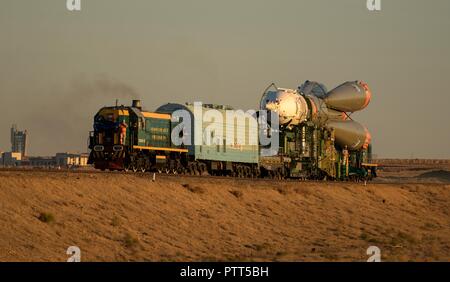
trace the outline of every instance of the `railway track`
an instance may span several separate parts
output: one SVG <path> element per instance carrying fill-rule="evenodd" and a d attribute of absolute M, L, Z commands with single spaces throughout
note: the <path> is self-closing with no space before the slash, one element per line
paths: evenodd
<path fill-rule="evenodd" d="M 118 175 L 122 174 L 133 175 L 140 177 L 145 177 L 152 179 L 154 173 L 156 174 L 156 179 L 163 178 L 167 179 L 170 178 L 175 178 L 179 177 L 195 179 L 228 180 L 243 182 L 274 182 L 295 183 L 293 182 L 302 183 L 322 183 L 338 185 L 348 183 L 359 183 L 364 186 L 364 182 L 338 181 L 314 180 L 284 179 L 256 178 L 240 178 L 228 176 L 197 175 L 179 174 L 170 174 L 154 172 L 130 172 L 112 171 L 103 171 L 91 169 L 33 169 L 11 168 L 0 168 L 0 173 L 5 172 L 54 173 L 84 174 L 103 174 Z M 367 182 L 367 184 L 376 185 L 385 185 L 383 184 L 394 185 L 418 184 L 427 185 L 448 185 L 448 183 L 442 183 L 419 181 L 381 181 L 375 180 Z"/>

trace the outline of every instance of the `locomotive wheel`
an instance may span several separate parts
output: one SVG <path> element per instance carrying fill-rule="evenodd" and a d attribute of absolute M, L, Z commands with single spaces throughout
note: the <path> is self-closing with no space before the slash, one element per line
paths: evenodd
<path fill-rule="evenodd" d="M 257 178 L 258 177 L 256 169 L 252 168 L 254 169 L 251 169 L 251 178 Z"/>
<path fill-rule="evenodd" d="M 141 167 L 140 171 L 143 173 L 147 172 L 146 171 L 146 168 L 145 167 Z"/>
<path fill-rule="evenodd" d="M 132 171 L 136 173 L 138 171 L 138 167 L 135 165 L 132 166 Z"/>
<path fill-rule="evenodd" d="M 191 175 L 196 175 L 197 177 L 200 173 L 199 170 L 198 163 L 193 163 L 191 166 L 192 170 Z"/>
<path fill-rule="evenodd" d="M 261 176 L 261 171 L 258 167 L 257 169 L 256 167 L 255 171 L 254 175 L 255 173 L 255 178 L 260 178 Z"/>
<path fill-rule="evenodd" d="M 195 169 L 194 164 L 190 164 L 188 169 L 189 175 L 193 176 L 194 174 L 195 176 Z"/>
<path fill-rule="evenodd" d="M 277 171 L 276 176 L 277 179 L 280 180 L 282 179 L 282 171 L 280 167 Z"/>
<path fill-rule="evenodd" d="M 245 174 L 246 172 L 245 177 L 250 178 L 252 177 L 252 172 L 250 167 L 245 167 Z"/>
<path fill-rule="evenodd" d="M 206 164 L 202 163 L 200 164 L 199 165 L 199 169 L 200 175 L 207 175 L 208 173 Z"/>
<path fill-rule="evenodd" d="M 243 167 L 239 166 L 241 167 L 238 167 L 238 176 L 239 178 L 243 178 L 245 176 Z"/>

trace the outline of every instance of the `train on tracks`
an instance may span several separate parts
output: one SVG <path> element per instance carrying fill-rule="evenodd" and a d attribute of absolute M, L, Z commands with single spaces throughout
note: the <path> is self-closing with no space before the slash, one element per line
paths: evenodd
<path fill-rule="evenodd" d="M 376 164 L 372 163 L 372 150 L 370 133 L 364 126 L 351 118 L 353 112 L 364 109 L 370 101 L 371 93 L 367 85 L 359 80 L 346 82 L 328 92 L 322 83 L 307 81 L 296 89 L 278 88 L 273 84 L 264 91 L 260 101 L 260 109 L 252 113 L 245 113 L 243 120 L 238 121 L 239 117 L 231 106 L 195 103 L 180 104 L 170 103 L 161 106 L 152 112 L 143 110 L 140 100 L 133 100 L 131 106 L 118 105 L 101 108 L 94 117 L 94 124 L 89 136 L 89 144 L 90 154 L 88 162 L 100 170 L 139 171 L 155 171 L 164 173 L 202 175 L 214 175 L 257 178 L 265 177 L 278 179 L 289 178 L 331 180 L 369 180 L 376 176 Z M 262 144 L 260 136 L 271 138 L 271 144 Z M 232 118 L 226 118 L 233 113 Z"/>

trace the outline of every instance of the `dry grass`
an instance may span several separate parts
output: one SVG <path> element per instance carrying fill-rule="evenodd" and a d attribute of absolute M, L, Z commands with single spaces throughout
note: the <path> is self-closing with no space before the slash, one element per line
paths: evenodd
<path fill-rule="evenodd" d="M 229 191 L 231 194 L 237 198 L 242 198 L 243 196 L 243 192 L 238 190 L 233 190 Z"/>
<path fill-rule="evenodd" d="M 65 250 L 72 245 L 80 247 L 84 261 L 195 261 L 203 260 L 220 261 L 367 261 L 366 249 L 372 245 L 380 247 L 383 261 L 450 261 L 450 184 L 373 184 L 302 182 L 261 181 L 160 176 L 156 182 L 149 181 L 149 177 L 129 174 L 96 174 L 29 172 L 0 172 L 0 261 L 67 261 Z"/>
<path fill-rule="evenodd" d="M 201 194 L 205 193 L 205 189 L 201 187 L 197 186 L 192 186 L 189 184 L 183 184 L 182 186 L 192 193 Z"/>
<path fill-rule="evenodd" d="M 136 248 L 138 246 L 139 242 L 139 241 L 136 237 L 129 233 L 126 233 L 122 240 L 125 247 L 128 248 Z"/>
<path fill-rule="evenodd" d="M 42 213 L 41 212 L 37 218 L 42 222 L 47 223 L 55 222 L 54 221 L 54 217 L 51 213 L 43 212 Z"/>
<path fill-rule="evenodd" d="M 121 222 L 120 218 L 116 216 L 114 216 L 111 221 L 111 225 L 115 227 L 116 227 L 120 226 Z"/>

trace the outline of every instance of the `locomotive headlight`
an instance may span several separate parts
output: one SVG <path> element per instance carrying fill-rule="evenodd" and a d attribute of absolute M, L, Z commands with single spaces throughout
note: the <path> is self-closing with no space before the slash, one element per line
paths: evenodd
<path fill-rule="evenodd" d="M 121 145 L 114 145 L 113 147 L 113 151 L 117 151 L 115 152 L 119 151 L 122 151 L 123 150 L 123 146 Z"/>
<path fill-rule="evenodd" d="M 99 152 L 105 151 L 104 150 L 104 146 L 102 145 L 95 145 L 94 147 L 94 151 Z"/>

